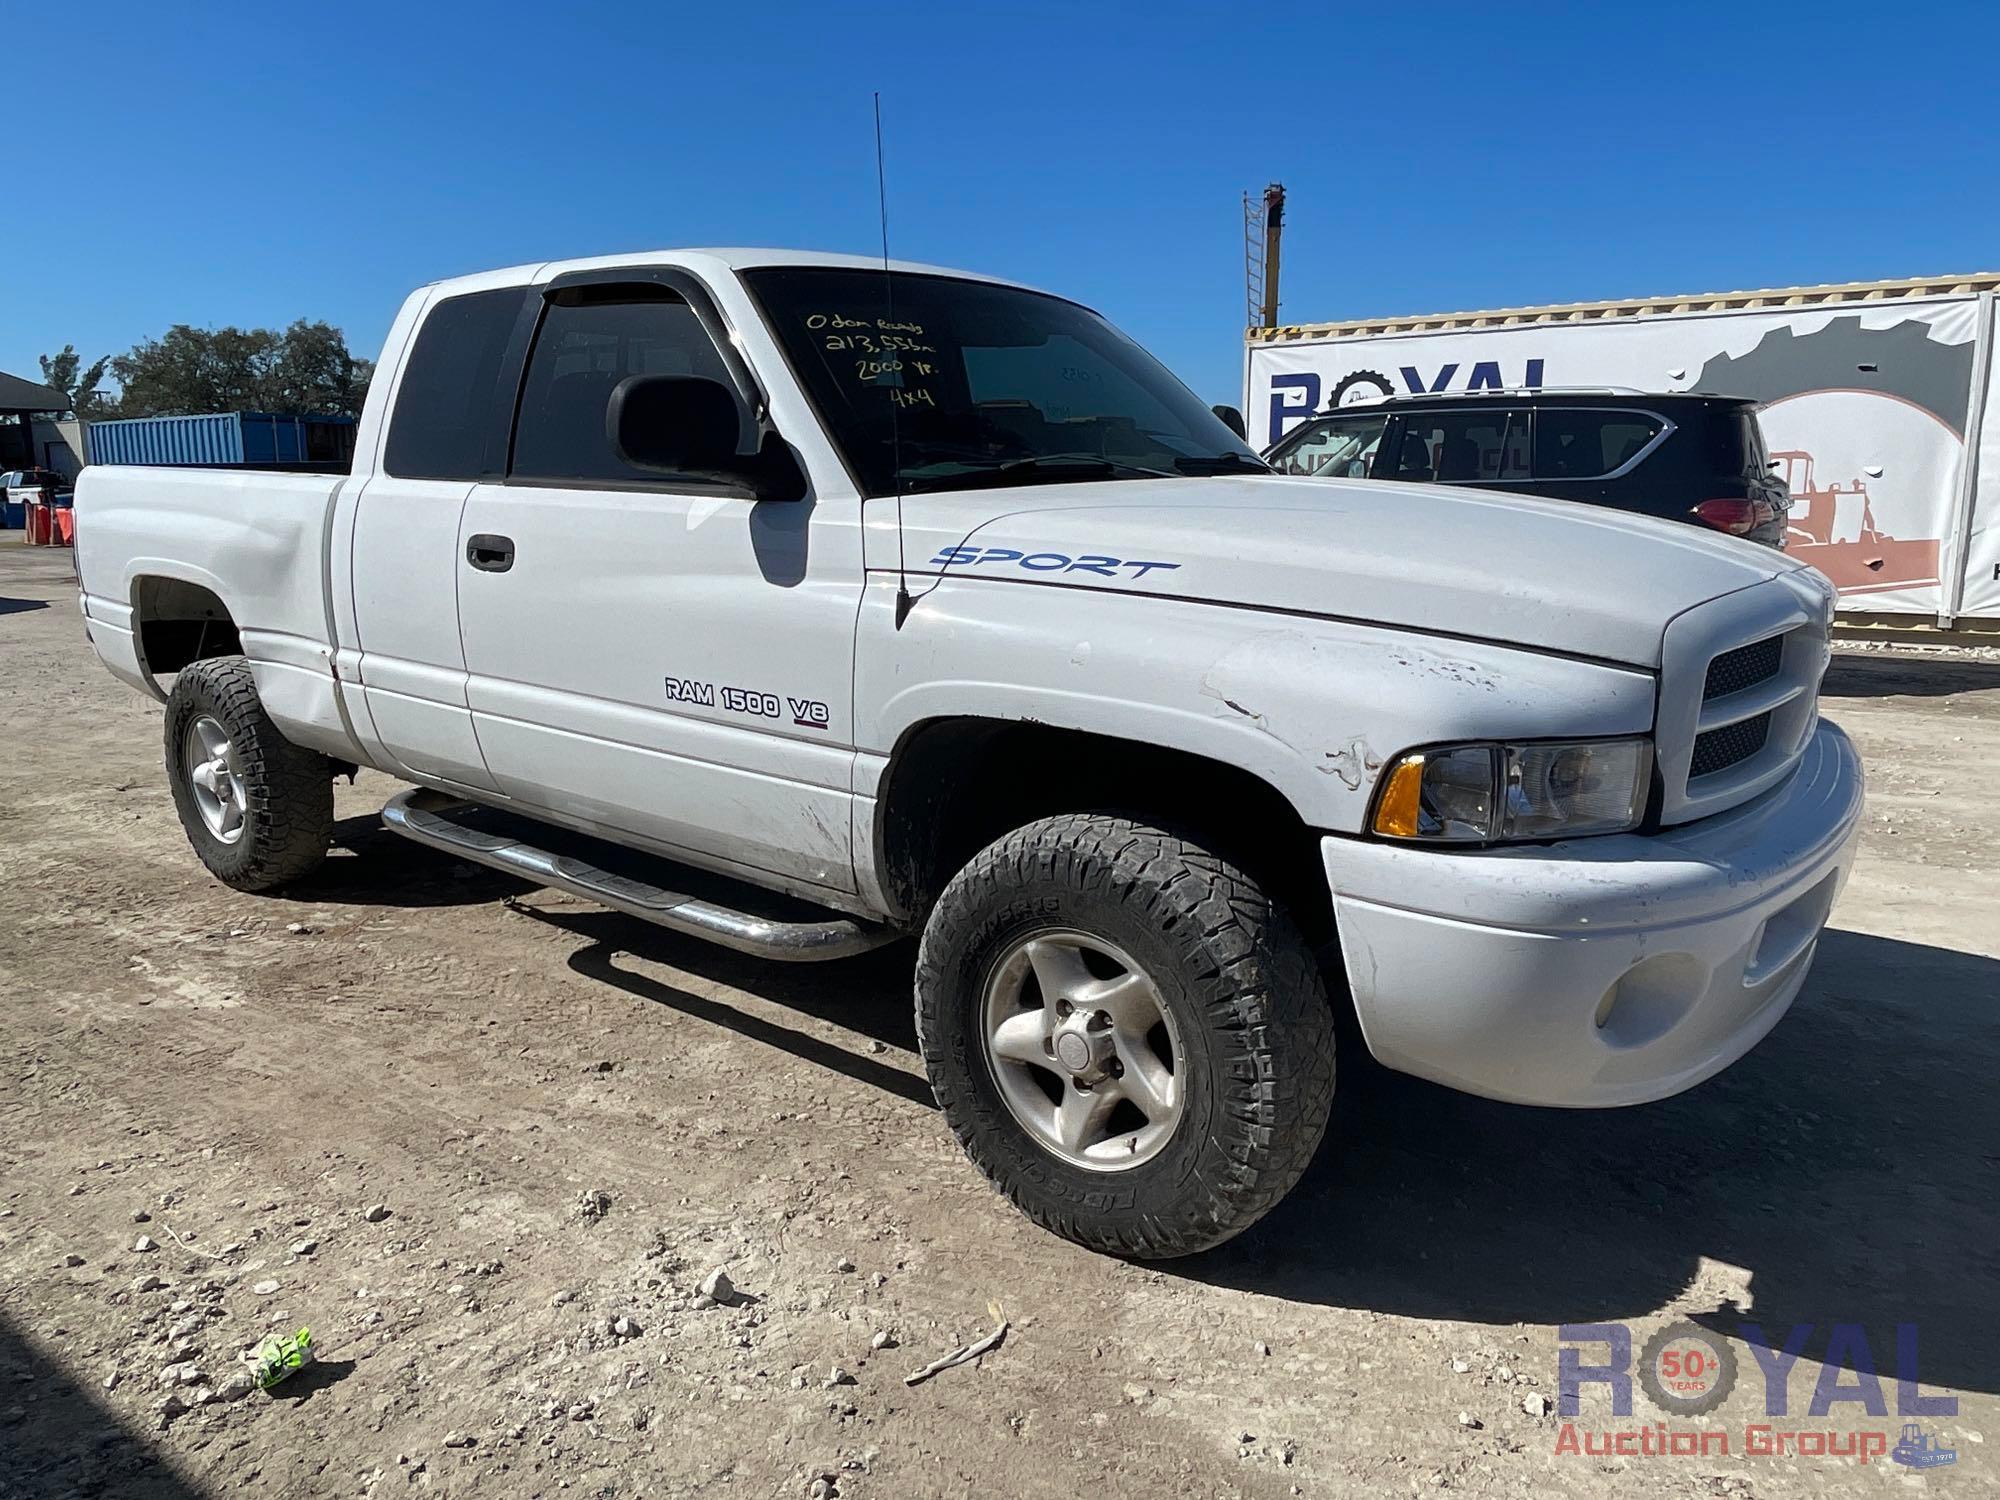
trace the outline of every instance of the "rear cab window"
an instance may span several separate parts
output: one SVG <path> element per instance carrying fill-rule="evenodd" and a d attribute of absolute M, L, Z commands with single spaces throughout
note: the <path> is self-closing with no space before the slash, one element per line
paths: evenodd
<path fill-rule="evenodd" d="M 444 298 L 429 308 L 404 367 L 391 416 L 383 467 L 390 476 L 411 479 L 479 480 L 499 477 L 505 470 L 505 416 L 511 414 L 511 394 L 500 390 L 503 363 L 529 291 L 524 287 L 511 287 Z"/>

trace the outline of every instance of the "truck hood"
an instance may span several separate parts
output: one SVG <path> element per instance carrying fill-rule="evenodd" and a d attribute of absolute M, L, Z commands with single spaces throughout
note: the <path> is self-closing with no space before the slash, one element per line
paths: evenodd
<path fill-rule="evenodd" d="M 1350 620 L 1658 668 L 1667 621 L 1699 603 L 1802 568 L 1779 552 L 1683 525 L 1581 504 L 1454 487 L 1281 477 L 1230 477 L 1078 483 L 912 495 L 903 500 L 904 552 L 911 572 L 1060 587 L 1111 590 Z"/>

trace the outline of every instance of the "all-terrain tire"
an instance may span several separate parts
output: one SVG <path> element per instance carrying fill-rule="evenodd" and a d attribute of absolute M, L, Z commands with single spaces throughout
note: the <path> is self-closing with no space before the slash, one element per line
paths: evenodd
<path fill-rule="evenodd" d="M 164 733 L 166 767 L 179 818 L 194 849 L 212 875 L 235 889 L 254 892 L 282 886 L 309 874 L 326 855 L 333 823 L 332 762 L 285 739 L 261 705 L 248 662 L 240 655 L 200 660 L 179 672 L 168 700 Z M 211 832 L 197 805 L 189 751 L 190 728 L 204 716 L 221 725 L 233 748 L 245 800 L 241 831 L 232 843 Z"/>
<path fill-rule="evenodd" d="M 922 935 L 916 972 L 917 1029 L 922 1054 L 945 1117 L 967 1154 L 993 1184 L 1039 1225 L 1093 1249 L 1138 1258 L 1168 1258 L 1206 1250 L 1245 1230 L 1278 1203 L 1306 1170 L 1327 1128 L 1335 1083 L 1333 1019 L 1316 962 L 1289 916 L 1239 869 L 1192 837 L 1112 814 L 1072 814 L 1043 819 L 1010 833 L 976 855 L 943 890 Z M 1183 1114 L 1158 1154 L 1124 1170 L 1099 1170 L 1065 1161 L 1036 1140 L 1004 1103 L 983 1036 L 984 989 L 1002 955 L 1039 930 L 1087 933 L 1114 943 L 1147 971 L 1176 1027 Z"/>

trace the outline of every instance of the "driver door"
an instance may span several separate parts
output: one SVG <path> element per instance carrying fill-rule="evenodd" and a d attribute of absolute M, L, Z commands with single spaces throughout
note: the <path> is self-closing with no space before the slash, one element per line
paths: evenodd
<path fill-rule="evenodd" d="M 460 520 L 458 596 L 474 731 L 493 778 L 508 796 L 566 821 L 715 865 L 737 866 L 839 891 L 853 890 L 851 818 L 853 646 L 863 579 L 859 501 L 754 500 L 706 475 L 677 476 L 633 467 L 606 427 L 611 393 L 632 375 L 678 375 L 742 382 L 748 374 L 719 350 L 720 319 L 704 290 L 681 272 L 565 278 L 550 287 L 529 354 L 506 479 L 474 486 Z"/>

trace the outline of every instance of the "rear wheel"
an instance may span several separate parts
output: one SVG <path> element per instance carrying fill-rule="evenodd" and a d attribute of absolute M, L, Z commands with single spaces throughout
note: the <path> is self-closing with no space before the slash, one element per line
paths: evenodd
<path fill-rule="evenodd" d="M 1119 816 L 1070 814 L 1027 825 L 980 852 L 945 888 L 924 930 L 917 971 L 918 1032 L 930 1077 L 949 1123 L 972 1161 L 1036 1223 L 1095 1249 L 1143 1257 L 1171 1257 L 1208 1249 L 1250 1226 L 1282 1198 L 1301 1175 L 1323 1136 L 1333 1097 L 1335 1033 L 1316 963 L 1288 916 L 1241 871 L 1194 839 Z"/>
<path fill-rule="evenodd" d="M 285 739 L 262 707 L 247 660 L 235 655 L 198 661 L 179 673 L 169 698 L 165 726 L 166 767 L 177 810 L 191 844 L 212 875 L 238 890 L 261 891 L 295 881 L 315 868 L 325 855 L 333 824 L 332 762 Z"/>

